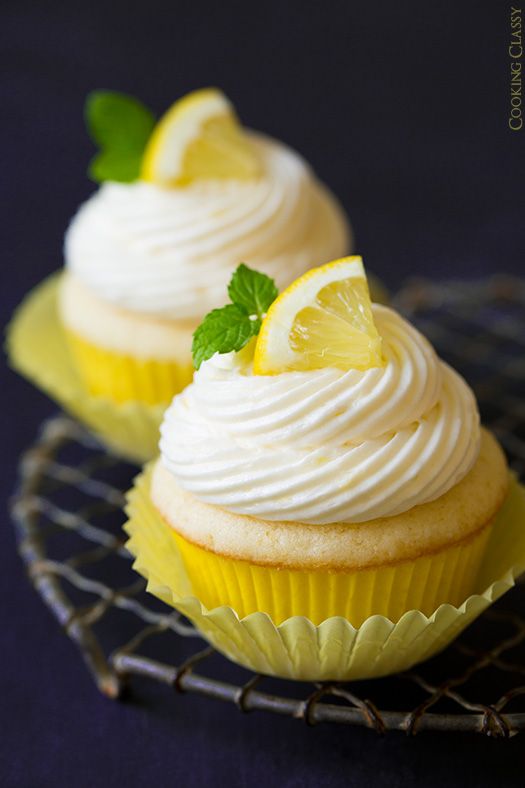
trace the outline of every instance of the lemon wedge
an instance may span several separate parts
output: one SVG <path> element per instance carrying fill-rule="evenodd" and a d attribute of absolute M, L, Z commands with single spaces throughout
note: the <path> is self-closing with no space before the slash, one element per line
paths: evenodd
<path fill-rule="evenodd" d="M 254 373 L 268 375 L 294 370 L 307 370 L 334 367 L 344 370 L 354 369 L 363 370 L 383 365 L 380 337 L 374 323 L 366 276 L 361 257 L 354 256 L 340 259 L 309 271 L 289 286 L 273 303 L 263 321 L 256 343 L 254 355 Z"/>
<path fill-rule="evenodd" d="M 141 179 L 165 186 L 183 185 L 198 179 L 252 179 L 260 173 L 261 165 L 254 147 L 237 119 L 233 106 L 219 89 L 207 88 L 192 92 L 175 102 L 156 125 L 147 143 L 142 160 Z"/>

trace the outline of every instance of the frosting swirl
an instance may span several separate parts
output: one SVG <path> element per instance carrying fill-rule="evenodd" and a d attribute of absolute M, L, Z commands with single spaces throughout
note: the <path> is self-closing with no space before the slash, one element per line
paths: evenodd
<path fill-rule="evenodd" d="M 228 279 L 239 263 L 243 262 L 272 276 L 280 289 L 312 266 L 349 253 L 350 232 L 342 210 L 333 196 L 315 177 L 303 159 L 283 144 L 252 133 L 253 142 L 262 157 L 264 174 L 254 181 L 219 180 L 197 181 L 185 187 L 166 189 L 141 181 L 129 184 L 107 182 L 81 207 L 68 228 L 65 240 L 66 265 L 100 297 L 119 306 L 145 313 L 175 319 L 200 319 L 208 310 L 223 305 Z"/>
<path fill-rule="evenodd" d="M 173 473 L 178 483 L 200 499 L 231 511 L 268 520 L 297 521 L 305 523 L 358 522 L 392 516 L 441 496 L 465 476 L 477 459 L 480 438 L 479 417 L 473 393 L 462 378 L 438 358 L 428 341 L 393 310 L 374 304 L 374 318 L 382 338 L 386 366 L 365 371 L 329 369 L 285 373 L 273 376 L 255 376 L 239 355 L 216 356 L 203 364 L 189 387 L 172 401 L 163 421 L 160 446 L 163 463 Z"/>

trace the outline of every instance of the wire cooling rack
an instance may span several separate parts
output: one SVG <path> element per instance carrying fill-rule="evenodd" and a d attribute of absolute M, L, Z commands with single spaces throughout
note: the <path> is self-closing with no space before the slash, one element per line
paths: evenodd
<path fill-rule="evenodd" d="M 20 487 L 11 507 L 19 535 L 19 550 L 34 586 L 67 635 L 74 641 L 102 693 L 117 699 L 126 686 L 135 691 L 138 677 L 157 681 L 176 691 L 196 693 L 236 704 L 240 711 L 263 710 L 293 717 L 309 724 L 328 722 L 367 726 L 377 731 L 400 730 L 413 734 L 421 730 L 460 731 L 507 737 L 525 728 L 525 586 L 518 586 L 486 613 L 443 653 L 410 672 L 372 681 L 315 685 L 274 679 L 250 673 L 228 661 L 201 640 L 198 632 L 184 618 L 145 592 L 145 582 L 133 572 L 122 531 L 124 495 L 138 469 L 109 454 L 78 424 L 62 414 L 43 423 L 37 441 L 20 459 Z M 410 283 L 394 298 L 395 305 L 422 329 L 444 357 L 465 375 L 476 391 L 484 421 L 499 437 L 515 470 L 523 477 L 525 469 L 525 313 L 525 280 L 497 276 L 488 281 L 435 283 L 421 280 Z"/>

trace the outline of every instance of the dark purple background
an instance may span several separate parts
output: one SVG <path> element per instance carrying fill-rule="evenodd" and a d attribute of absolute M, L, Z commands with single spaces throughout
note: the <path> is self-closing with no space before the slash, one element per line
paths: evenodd
<path fill-rule="evenodd" d="M 514 134 L 507 127 L 509 88 L 508 45 L 510 2 L 291 2 L 180 2 L 4 2 L 0 11 L 2 168 L 0 178 L 4 236 L 0 306 L 3 323 L 26 290 L 61 264 L 61 241 L 68 218 L 93 188 L 84 175 L 92 147 L 82 127 L 83 95 L 96 86 L 133 92 L 159 112 L 187 90 L 214 82 L 230 94 L 246 124 L 280 137 L 302 152 L 342 199 L 353 220 L 358 246 L 369 266 L 394 289 L 407 274 L 474 277 L 495 270 L 522 271 L 525 234 L 523 186 L 525 130 Z M 0 597 L 4 611 L 0 653 L 0 783 L 5 786 L 184 785 L 368 786 L 523 785 L 523 738 L 497 743 L 477 738 L 422 734 L 413 741 L 396 734 L 380 739 L 370 731 L 327 726 L 309 730 L 293 720 L 259 714 L 241 717 L 234 708 L 193 696 L 174 696 L 150 688 L 141 704 L 114 704 L 98 695 L 79 658 L 25 580 L 7 516 L 0 555 Z M 17 455 L 30 443 L 42 418 L 54 407 L 24 382 L 2 370 L 2 493 L 5 501 L 14 487 Z"/>

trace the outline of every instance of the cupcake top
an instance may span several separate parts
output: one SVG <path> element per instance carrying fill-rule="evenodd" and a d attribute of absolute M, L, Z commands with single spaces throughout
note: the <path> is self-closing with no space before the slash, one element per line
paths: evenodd
<path fill-rule="evenodd" d="M 442 496 L 467 475 L 478 457 L 480 437 L 479 417 L 473 393 L 464 380 L 438 357 L 428 341 L 396 312 L 384 306 L 368 304 L 363 270 L 358 260 L 350 258 L 306 274 L 277 299 L 264 318 L 259 336 L 240 352 L 218 353 L 203 361 L 190 386 L 173 400 L 161 427 L 161 460 L 180 486 L 201 500 L 234 512 L 267 520 L 292 521 L 310 524 L 357 523 L 398 514 Z M 316 355 L 309 353 L 324 331 L 330 345 Z M 282 358 L 283 369 L 260 374 Z M 339 341 L 344 351 L 334 352 Z"/>
<path fill-rule="evenodd" d="M 209 177 L 199 170 L 196 176 L 181 175 L 181 139 L 194 138 L 197 121 L 185 116 L 205 111 L 201 103 L 190 102 L 190 108 L 182 118 L 176 114 L 174 131 L 169 125 L 160 141 L 154 131 L 146 145 L 142 168 L 130 182 L 105 181 L 94 195 L 81 207 L 68 228 L 65 240 L 65 260 L 67 268 L 104 300 L 127 309 L 170 319 L 195 320 L 223 302 L 225 285 L 237 264 L 243 260 L 269 274 L 282 287 L 319 260 L 328 260 L 347 251 L 350 241 L 349 227 L 337 201 L 317 179 L 303 159 L 285 145 L 258 134 L 242 131 L 242 145 L 247 145 L 255 166 L 245 172 L 235 161 Z M 214 94 L 206 99 L 209 112 L 229 109 Z M 163 174 L 170 168 L 177 168 L 178 176 L 170 179 Z M 176 152 L 169 149 L 174 140 L 179 144 Z M 161 131 L 167 125 L 164 119 L 158 124 Z M 166 149 L 173 159 L 164 162 Z"/>

